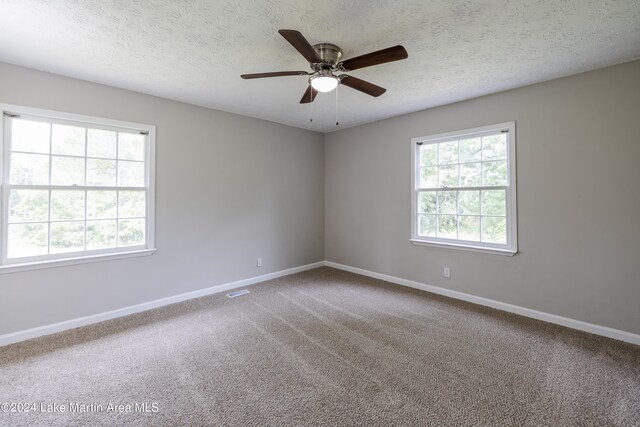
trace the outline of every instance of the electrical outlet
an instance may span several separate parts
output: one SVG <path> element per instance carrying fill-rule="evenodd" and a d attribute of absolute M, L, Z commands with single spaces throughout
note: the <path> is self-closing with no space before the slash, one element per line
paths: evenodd
<path fill-rule="evenodd" d="M 444 269 L 443 274 L 445 278 L 450 279 L 451 277 L 451 272 L 449 267 L 444 267 Z"/>
<path fill-rule="evenodd" d="M 263 264 L 262 259 L 263 258 L 257 258 L 257 267 L 262 267 Z"/>

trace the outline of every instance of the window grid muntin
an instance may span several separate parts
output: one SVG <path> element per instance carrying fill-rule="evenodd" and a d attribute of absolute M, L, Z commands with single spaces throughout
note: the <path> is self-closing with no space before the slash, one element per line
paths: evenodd
<path fill-rule="evenodd" d="M 84 223 L 84 236 L 83 251 L 70 252 L 63 252 L 66 254 L 72 254 L 93 253 L 93 249 L 86 249 L 87 243 L 87 222 L 98 221 L 116 221 L 116 226 L 115 245 L 104 249 L 110 249 L 114 250 L 124 248 L 142 247 L 146 246 L 147 234 L 146 224 L 148 220 L 148 189 L 141 187 L 130 187 L 126 188 L 114 187 L 94 187 L 85 188 L 81 187 L 68 187 L 31 188 L 26 185 L 22 185 L 18 188 L 12 188 L 15 186 L 7 186 L 7 210 L 6 212 L 7 218 L 5 222 L 7 226 L 7 233 L 10 226 L 15 225 L 46 224 L 47 232 L 47 255 L 58 255 L 61 253 L 52 253 L 51 248 L 52 243 L 51 234 L 51 224 L 61 223 L 80 222 Z M 8 202 L 11 196 L 11 192 L 17 189 L 24 189 L 45 190 L 48 192 L 47 196 L 48 204 L 46 221 L 39 220 L 27 221 L 8 221 L 9 206 Z M 52 191 L 61 190 L 82 191 L 84 195 L 84 209 L 85 215 L 83 219 L 72 219 L 52 220 Z M 102 218 L 88 218 L 87 215 L 88 198 L 87 191 L 114 191 L 116 194 L 116 217 L 111 216 Z M 144 192 L 145 204 L 145 216 L 119 216 L 120 204 L 120 192 L 139 191 Z M 135 245 L 120 245 L 120 222 L 124 220 L 145 220 L 144 239 L 143 243 Z M 8 239 L 7 241 L 7 252 L 5 255 L 6 260 L 10 262 L 28 257 L 8 257 Z"/>
<path fill-rule="evenodd" d="M 416 191 L 417 195 L 416 213 L 417 223 L 417 235 L 421 237 L 428 237 L 441 238 L 453 240 L 460 240 L 460 217 L 475 217 L 479 218 L 479 240 L 465 240 L 469 242 L 480 243 L 496 243 L 483 240 L 483 218 L 499 218 L 508 220 L 508 198 L 507 194 L 508 186 L 501 186 L 499 187 L 476 187 L 469 189 L 464 187 L 460 188 L 419 189 Z M 485 195 L 484 191 L 493 191 L 502 189 L 505 193 L 505 215 L 489 214 L 485 214 L 484 199 Z M 460 191 L 477 191 L 479 194 L 479 212 L 476 214 L 460 214 Z M 456 216 L 456 232 L 457 238 L 453 239 L 439 236 L 440 224 L 440 220 L 441 216 Z M 440 207 L 440 200 L 439 193 L 444 191 L 452 193 L 455 192 L 456 209 L 455 213 L 445 212 L 441 214 Z M 436 217 L 436 236 L 427 236 L 420 234 L 420 217 L 428 215 Z M 436 212 L 421 212 L 419 207 L 420 193 L 431 193 L 435 194 L 436 208 Z M 508 234 L 506 240 L 504 244 L 508 244 Z"/>
<path fill-rule="evenodd" d="M 508 135 L 504 138 L 508 139 L 505 144 L 505 157 L 498 158 L 484 159 L 484 137 L 503 134 L 506 132 L 499 131 L 495 132 L 488 132 L 478 136 L 472 135 L 465 135 L 447 139 L 433 141 L 423 142 L 418 145 L 416 149 L 418 151 L 417 162 L 419 169 L 418 188 L 423 190 L 428 188 L 420 186 L 422 174 L 422 170 L 428 168 L 436 168 L 437 172 L 437 182 L 441 183 L 441 178 L 440 174 L 441 166 L 457 166 L 458 173 L 457 174 L 458 188 L 466 188 L 466 186 L 460 186 L 460 180 L 461 176 L 460 171 L 462 165 L 480 164 L 480 175 L 481 181 L 484 185 L 484 165 L 490 163 L 494 164 L 498 162 L 505 162 L 507 169 L 505 173 L 507 183 L 506 187 L 508 187 L 509 177 L 509 158 Z M 476 161 L 470 161 L 460 162 L 460 140 L 472 139 L 475 137 L 480 138 L 480 160 Z M 440 163 L 440 144 L 446 143 L 452 141 L 457 141 L 457 155 L 458 161 L 451 163 Z M 436 145 L 436 164 L 422 164 L 420 152 L 422 148 L 431 145 Z M 429 187 L 432 188 L 453 188 L 450 186 Z M 482 187 L 494 187 L 492 186 L 482 185 Z"/>

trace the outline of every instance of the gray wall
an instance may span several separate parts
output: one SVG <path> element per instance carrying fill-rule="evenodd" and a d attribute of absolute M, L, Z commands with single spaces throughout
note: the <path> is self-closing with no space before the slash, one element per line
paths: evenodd
<path fill-rule="evenodd" d="M 158 251 L 153 256 L 118 260 L 0 275 L 0 335 L 118 308 L 323 260 L 324 220 L 324 148 L 321 134 L 185 104 L 0 63 L 0 102 L 157 125 L 156 202 L 156 244 Z M 256 268 L 257 256 L 263 257 L 264 267 Z"/>
<path fill-rule="evenodd" d="M 640 61 L 629 63 L 386 120 L 330 134 L 325 137 L 325 254 L 327 260 L 601 325 L 640 334 Z M 410 235 L 410 138 L 516 120 L 519 255 L 512 257 L 412 245 L 408 240 Z M 442 271 L 444 265 L 451 267 L 451 280 L 442 279 Z"/>
<path fill-rule="evenodd" d="M 156 223 L 158 252 L 152 256 L 0 275 L 0 335 L 118 308 L 322 260 L 328 260 L 640 334 L 640 219 L 640 61 L 621 65 L 357 127 L 324 136 L 320 134 L 0 63 L 0 102 L 157 125 Z M 517 122 L 519 254 L 511 257 L 410 245 L 410 138 L 512 120 Z M 442 279 L 442 266 L 452 267 L 452 280 Z M 264 257 L 264 268 L 254 267 L 257 256 Z"/>

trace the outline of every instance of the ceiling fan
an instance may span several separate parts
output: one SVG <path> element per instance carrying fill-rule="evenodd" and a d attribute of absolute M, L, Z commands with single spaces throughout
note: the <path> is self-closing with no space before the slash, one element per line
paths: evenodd
<path fill-rule="evenodd" d="M 328 43 L 321 43 L 312 46 L 299 31 L 283 29 L 277 31 L 297 50 L 302 54 L 309 63 L 312 72 L 300 71 L 289 71 L 246 74 L 240 75 L 244 79 L 250 79 L 298 75 L 309 76 L 309 85 L 299 103 L 311 103 L 319 92 L 329 92 L 333 90 L 340 84 L 362 92 L 375 97 L 382 95 L 386 89 L 355 77 L 344 74 L 336 75 L 335 72 L 347 72 L 366 67 L 404 59 L 409 57 L 404 47 L 399 45 L 377 51 L 342 61 L 342 50 L 338 46 Z"/>

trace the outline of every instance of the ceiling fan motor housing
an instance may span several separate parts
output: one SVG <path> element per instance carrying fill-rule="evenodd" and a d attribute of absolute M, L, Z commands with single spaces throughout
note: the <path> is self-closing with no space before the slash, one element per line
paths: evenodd
<path fill-rule="evenodd" d="M 323 61 L 318 68 L 335 68 L 338 63 L 342 57 L 342 50 L 336 45 L 328 43 L 322 43 L 312 46 L 316 51 L 322 60 Z"/>

